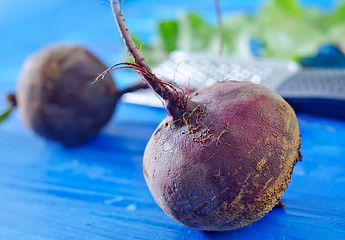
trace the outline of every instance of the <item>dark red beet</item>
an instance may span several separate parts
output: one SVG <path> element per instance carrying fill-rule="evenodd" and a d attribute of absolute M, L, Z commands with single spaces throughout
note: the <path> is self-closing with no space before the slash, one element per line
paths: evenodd
<path fill-rule="evenodd" d="M 112 0 L 112 7 L 117 24 L 128 51 L 136 62 L 127 66 L 135 69 L 164 101 L 169 115 L 158 127 L 149 141 L 145 150 L 143 162 L 144 175 L 148 186 L 158 205 L 172 218 L 190 227 L 202 230 L 219 231 L 232 230 L 247 226 L 261 218 L 277 204 L 288 186 L 295 163 L 301 158 L 299 150 L 301 143 L 296 115 L 288 103 L 275 93 L 263 86 L 247 82 L 239 82 L 229 81 L 215 84 L 195 92 L 190 97 L 171 84 L 164 83 L 153 75 L 140 52 L 131 39 L 124 22 L 118 0 Z"/>
<path fill-rule="evenodd" d="M 36 133 L 46 138 L 60 142 L 66 145 L 74 145 L 83 143 L 98 133 L 98 132 L 107 122 L 113 114 L 118 99 L 124 92 L 118 91 L 110 74 L 106 76 L 101 81 L 94 82 L 98 75 L 107 69 L 104 64 L 88 51 L 81 47 L 72 45 L 65 45 L 61 44 L 45 48 L 36 53 L 26 61 L 22 71 L 16 95 L 16 98 L 20 114 L 25 124 Z"/>
<path fill-rule="evenodd" d="M 176 125 L 169 116 L 161 123 L 151 138 L 145 150 L 143 166 L 146 181 L 153 196 L 161 208 L 173 218 L 188 226 L 198 229 L 216 231 L 237 229 L 248 225 L 260 219 L 278 203 L 290 181 L 293 168 L 299 157 L 300 140 L 297 120 L 294 112 L 290 106 L 280 97 L 264 87 L 247 82 L 223 82 L 196 92 L 190 99 L 200 104 L 201 111 L 195 115 L 199 120 L 186 124 Z"/>

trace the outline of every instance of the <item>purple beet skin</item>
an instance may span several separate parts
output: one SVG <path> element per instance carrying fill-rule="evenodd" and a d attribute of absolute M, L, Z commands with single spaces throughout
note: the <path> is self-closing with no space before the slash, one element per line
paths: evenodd
<path fill-rule="evenodd" d="M 72 145 L 81 144 L 95 135 L 107 122 L 113 114 L 119 94 L 110 74 L 98 82 L 93 83 L 99 74 L 108 68 L 89 52 L 81 47 L 72 45 L 56 45 L 43 49 L 27 59 L 22 70 L 16 95 L 17 102 L 21 118 L 28 127 L 38 134 L 46 138 L 68 145 Z"/>
<path fill-rule="evenodd" d="M 232 230 L 247 226 L 263 217 L 267 213 L 279 202 L 291 179 L 292 172 L 296 161 L 300 159 L 299 147 L 301 143 L 297 120 L 294 111 L 281 97 L 264 87 L 246 82 L 226 82 L 217 84 L 194 93 L 190 100 L 196 102 L 202 111 L 195 111 L 194 115 L 186 115 L 182 122 L 174 122 L 172 117 L 167 117 L 154 132 L 145 150 L 143 166 L 145 179 L 154 198 L 160 207 L 170 216 L 176 220 L 192 228 L 215 231 Z"/>

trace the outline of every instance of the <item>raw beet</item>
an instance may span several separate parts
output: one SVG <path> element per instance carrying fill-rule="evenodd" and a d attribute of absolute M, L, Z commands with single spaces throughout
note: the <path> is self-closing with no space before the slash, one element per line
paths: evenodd
<path fill-rule="evenodd" d="M 299 149 L 301 144 L 297 120 L 294 111 L 281 97 L 264 87 L 247 82 L 222 82 L 198 91 L 191 97 L 192 101 L 201 104 L 197 108 L 197 113 L 192 114 L 195 120 L 174 123 L 171 117 L 167 117 L 154 132 L 146 148 L 143 161 L 144 175 L 148 186 L 154 198 L 160 207 L 170 216 L 176 220 L 192 228 L 215 231 L 232 230 L 247 226 L 263 217 L 267 213 L 279 202 L 291 179 L 291 175 L 296 162 L 300 157 Z"/>
<path fill-rule="evenodd" d="M 102 81 L 93 83 L 98 75 L 107 69 L 95 56 L 83 48 L 78 46 L 61 44 L 45 48 L 36 53 L 27 60 L 24 65 L 19 82 L 16 97 L 21 117 L 25 124 L 36 133 L 46 138 L 61 142 L 67 145 L 71 145 L 80 144 L 97 134 L 101 127 L 105 125 L 112 115 L 114 111 L 117 101 L 120 95 L 110 75 L 105 76 Z"/>
<path fill-rule="evenodd" d="M 158 127 L 147 144 L 143 160 L 144 177 L 151 192 L 158 205 L 172 218 L 190 227 L 202 230 L 217 231 L 232 230 L 247 226 L 261 218 L 273 208 L 279 201 L 289 184 L 295 164 L 301 157 L 299 150 L 301 143 L 297 119 L 292 107 L 277 94 L 263 86 L 248 82 L 225 81 L 194 92 L 191 96 L 171 83 L 165 83 L 154 75 L 138 48 L 134 43 L 125 24 L 118 0 L 111 0 L 114 16 L 127 50 L 134 60 L 134 64 L 126 63 L 127 67 L 135 69 L 141 76 L 162 99 L 169 115 Z"/>

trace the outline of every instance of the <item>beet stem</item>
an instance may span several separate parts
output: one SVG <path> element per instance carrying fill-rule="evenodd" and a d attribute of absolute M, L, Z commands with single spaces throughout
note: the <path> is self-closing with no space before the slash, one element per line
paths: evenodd
<path fill-rule="evenodd" d="M 146 82 L 140 82 L 123 90 L 119 91 L 119 97 L 120 97 L 125 94 L 127 93 L 136 91 L 141 89 L 145 89 L 149 87 Z"/>
<path fill-rule="evenodd" d="M 174 119 L 181 119 L 183 113 L 188 110 L 186 98 L 185 94 L 177 91 L 177 87 L 171 84 L 164 83 L 163 81 L 159 79 L 153 74 L 151 69 L 147 64 L 144 57 L 135 43 L 132 38 L 125 23 L 120 4 L 118 0 L 110 0 L 112 11 L 118 28 L 122 39 L 128 52 L 131 56 L 137 65 L 141 68 L 138 72 L 142 77 L 149 85 L 166 103 L 166 108 L 171 116 L 172 115 Z M 194 106 L 195 108 L 194 104 L 190 104 Z"/>
<path fill-rule="evenodd" d="M 17 106 L 17 104 L 16 95 L 13 93 L 9 94 L 6 96 L 7 103 L 8 102 L 9 102 L 12 108 Z"/>
<path fill-rule="evenodd" d="M 144 57 L 140 51 L 138 47 L 134 42 L 126 26 L 124 17 L 123 16 L 121 8 L 118 0 L 110 0 L 113 14 L 118 28 L 121 36 L 125 44 L 126 48 L 128 52 L 136 63 L 141 66 L 145 68 L 147 70 L 151 72 L 150 68 L 147 64 Z"/>

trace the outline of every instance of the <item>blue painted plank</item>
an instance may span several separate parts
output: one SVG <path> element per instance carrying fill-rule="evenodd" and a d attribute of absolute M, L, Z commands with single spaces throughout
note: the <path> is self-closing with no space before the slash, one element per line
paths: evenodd
<path fill-rule="evenodd" d="M 0 184 L 0 236 L 4 239 L 21 239 L 26 236 L 30 239 L 78 239 L 81 233 L 87 239 L 151 239 L 155 237 L 163 239 L 175 238 L 188 239 L 223 239 L 227 237 L 233 237 L 265 239 L 269 238 L 302 239 L 321 239 L 327 235 L 340 239 L 345 236 L 345 204 L 343 200 L 345 196 L 345 144 L 342 138 L 345 134 L 345 122 L 299 114 L 303 145 L 304 160 L 297 164 L 292 181 L 283 199 L 286 204 L 285 209 L 275 209 L 261 220 L 250 227 L 233 232 L 219 233 L 205 233 L 187 228 L 171 219 L 155 204 L 145 184 L 142 173 L 141 158 L 146 143 L 156 125 L 165 115 L 164 110 L 153 109 L 121 103 L 117 112 L 118 117 L 113 119 L 101 134 L 84 146 L 70 149 L 41 139 L 23 129 L 22 133 L 10 128 L 1 132 L 0 139 L 1 153 Z M 134 124 L 126 119 L 135 119 L 136 115 L 147 113 L 157 117 L 151 121 L 147 120 L 145 124 Z M 17 114 L 14 120 L 20 125 Z"/>
<path fill-rule="evenodd" d="M 275 209 L 258 222 L 238 231 L 217 233 L 202 232 L 184 226 L 168 217 L 156 204 L 150 194 L 145 183 L 142 171 L 142 156 L 147 142 L 156 127 L 166 114 L 164 110 L 128 104 L 120 102 L 114 116 L 101 133 L 85 145 L 75 148 L 66 148 L 58 144 L 40 138 L 31 132 L 22 124 L 17 111 L 0 127 L 0 240 L 45 239 L 190 239 L 345 239 L 345 122 L 302 114 L 298 115 L 303 142 L 302 151 L 304 158 L 296 166 L 291 183 L 283 198 L 286 205 L 285 209 Z M 16 0 L 1 0 L 0 5 L 0 47 L 0 70 L 2 74 L 0 81 L 0 96 L 14 89 L 21 65 L 25 58 L 42 46 L 59 41 L 66 41 L 83 44 L 93 50 L 109 65 L 122 59 L 123 48 L 115 27 L 109 7 L 104 1 L 90 1 L 62 0 L 50 1 L 36 0 L 28 2 Z M 133 30 L 149 39 L 154 29 L 154 20 L 165 17 L 175 16 L 181 6 L 203 12 L 212 11 L 212 1 L 197 2 L 180 0 L 174 1 L 135 1 L 125 0 L 128 23 Z M 252 11 L 263 1 L 255 0 L 244 0 L 236 3 L 226 3 L 226 9 L 243 8 Z M 124 85 L 133 75 L 116 73 L 118 83 Z M 314 1 L 329 9 L 334 1 Z M 0 109 L 5 108 L 6 103 L 0 100 Z M 145 28 L 140 27 L 143 23 L 147 23 Z M 306 5 L 312 1 L 304 1 Z"/>

